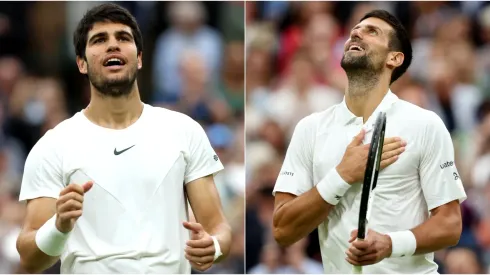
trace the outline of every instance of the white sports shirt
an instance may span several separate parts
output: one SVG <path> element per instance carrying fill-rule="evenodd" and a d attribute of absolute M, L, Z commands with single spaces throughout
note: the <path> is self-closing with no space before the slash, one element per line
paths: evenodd
<path fill-rule="evenodd" d="M 143 115 L 133 124 L 124 130 L 115 130 L 101 127 L 89 121 L 81 111 L 45 134 L 34 147 L 27 158 L 20 196 L 20 201 L 44 197 L 58 198 L 60 191 L 70 183 L 82 184 L 91 179 L 95 182 L 93 186 L 84 196 L 83 215 L 78 220 L 61 257 L 61 273 L 190 273 L 191 266 L 184 256 L 185 243 L 189 238 L 189 231 L 183 227 L 182 222 L 188 220 L 187 201 L 184 191 L 184 185 L 196 179 L 216 173 L 223 168 L 202 127 L 189 117 L 184 114 L 144 104 Z"/>
<path fill-rule="evenodd" d="M 395 163 L 381 171 L 378 178 L 369 227 L 377 232 L 384 233 L 410 229 L 428 220 L 430 210 L 454 200 L 462 201 L 467 198 L 454 162 L 454 150 L 450 136 L 441 119 L 434 113 L 402 100 L 389 91 L 373 114 L 363 126 L 363 117 L 357 117 L 349 111 L 344 101 L 322 112 L 312 114 L 301 120 L 296 127 L 285 158 L 282 169 L 275 186 L 274 193 L 279 192 L 291 193 L 298 196 L 310 190 L 328 174 L 334 172 L 336 167 L 340 162 L 347 146 L 364 127 L 367 131 L 363 144 L 370 143 L 374 123 L 380 111 L 386 112 L 387 118 L 385 137 L 400 137 L 407 142 L 406 149 Z M 330 213 L 327 220 L 318 227 L 324 269 L 325 273 L 351 273 L 352 267 L 345 259 L 351 231 L 357 228 L 361 191 L 361 183 L 356 183 L 349 189 Z M 401 258 L 388 258 L 374 265 L 365 266 L 362 272 L 371 274 L 382 273 L 437 273 L 437 267 L 433 253 Z"/>

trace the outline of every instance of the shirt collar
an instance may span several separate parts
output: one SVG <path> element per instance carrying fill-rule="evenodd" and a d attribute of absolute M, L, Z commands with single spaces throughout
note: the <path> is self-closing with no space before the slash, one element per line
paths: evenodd
<path fill-rule="evenodd" d="M 388 111 L 395 102 L 398 101 L 398 97 L 393 93 L 389 89 L 387 93 L 383 99 L 366 122 L 366 126 L 374 123 L 377 116 L 380 112 L 384 112 Z M 346 104 L 345 95 L 344 98 L 340 105 L 339 112 L 339 120 L 342 125 L 346 125 L 352 122 L 357 118 L 348 108 Z"/>

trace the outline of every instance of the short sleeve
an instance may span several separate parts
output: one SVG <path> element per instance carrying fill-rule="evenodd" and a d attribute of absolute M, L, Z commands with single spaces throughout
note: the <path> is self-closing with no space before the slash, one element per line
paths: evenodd
<path fill-rule="evenodd" d="M 428 206 L 428 211 L 455 200 L 462 202 L 467 198 L 466 194 L 459 174 L 455 162 L 454 149 L 451 137 L 442 120 L 436 114 L 432 113 L 433 116 L 428 116 L 427 125 L 422 135 L 421 152 L 422 152 L 419 172 L 423 193 Z"/>
<path fill-rule="evenodd" d="M 187 163 L 184 180 L 186 184 L 197 179 L 210 175 L 213 175 L 224 169 L 220 159 L 215 151 L 212 147 L 210 142 L 204 130 L 200 124 L 193 120 L 192 120 L 186 133 L 187 134 L 188 150 L 186 153 L 186 157 Z"/>
<path fill-rule="evenodd" d="M 64 187 L 62 175 L 62 160 L 58 153 L 53 137 L 53 132 L 48 131 L 35 145 L 29 153 L 25 164 L 20 193 L 19 201 L 24 201 L 37 198 L 44 197 L 58 198 L 60 192 Z"/>
<path fill-rule="evenodd" d="M 314 187 L 312 176 L 312 156 L 313 156 L 312 152 L 315 130 L 311 115 L 310 116 L 303 118 L 296 126 L 286 153 L 284 161 L 273 191 L 274 196 L 276 192 L 290 193 L 298 196 Z"/>

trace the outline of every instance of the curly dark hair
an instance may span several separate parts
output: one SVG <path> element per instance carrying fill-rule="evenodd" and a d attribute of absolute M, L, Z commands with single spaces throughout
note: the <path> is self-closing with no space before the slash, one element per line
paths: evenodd
<path fill-rule="evenodd" d="M 73 39 L 76 55 L 84 59 L 85 59 L 85 51 L 89 32 L 95 23 L 104 22 L 120 23 L 128 26 L 131 28 L 138 54 L 142 53 L 143 46 L 142 35 L 136 20 L 127 9 L 115 4 L 110 3 L 97 6 L 89 10 L 80 21 L 74 33 Z"/>

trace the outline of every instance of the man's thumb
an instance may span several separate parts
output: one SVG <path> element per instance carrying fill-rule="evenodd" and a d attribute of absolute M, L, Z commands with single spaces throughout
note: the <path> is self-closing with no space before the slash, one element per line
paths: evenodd
<path fill-rule="evenodd" d="M 351 231 L 351 235 L 349 241 L 349 243 L 353 242 L 357 237 L 358 230 L 356 228 L 355 230 Z"/>
<path fill-rule="evenodd" d="M 183 224 L 184 227 L 189 230 L 192 231 L 197 234 L 200 233 L 203 228 L 202 228 L 201 224 L 197 223 L 184 221 Z"/>
<path fill-rule="evenodd" d="M 355 136 L 349 146 L 351 147 L 356 146 L 357 146 L 361 145 L 364 139 L 365 134 L 365 130 L 363 129 L 362 128 L 358 135 Z"/>
<path fill-rule="evenodd" d="M 82 185 L 84 192 L 85 193 L 89 191 L 93 186 L 93 182 L 89 181 Z"/>

